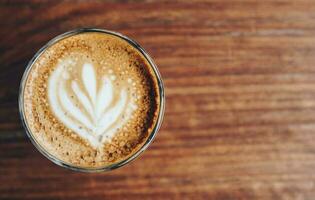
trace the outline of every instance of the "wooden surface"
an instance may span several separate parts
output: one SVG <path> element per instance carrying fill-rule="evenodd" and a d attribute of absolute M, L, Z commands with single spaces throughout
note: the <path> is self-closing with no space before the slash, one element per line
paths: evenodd
<path fill-rule="evenodd" d="M 0 3 L 0 177 L 0 199 L 184 199 L 250 200 L 255 199 L 294 200 L 315 200 L 315 16 L 315 1 L 296 0 L 232 1 L 215 0 L 209 1 L 194 0 L 172 1 L 112 1 L 105 3 L 98 1 L 2 1 Z M 104 28 L 120 32 L 138 41 L 154 58 L 164 79 L 166 90 L 166 112 L 162 128 L 150 148 L 135 161 L 125 167 L 108 173 L 90 174 L 78 173 L 56 166 L 41 155 L 27 139 L 19 119 L 17 103 L 19 81 L 27 63 L 37 50 L 53 37 L 64 32 L 79 27 L 93 27 Z"/>

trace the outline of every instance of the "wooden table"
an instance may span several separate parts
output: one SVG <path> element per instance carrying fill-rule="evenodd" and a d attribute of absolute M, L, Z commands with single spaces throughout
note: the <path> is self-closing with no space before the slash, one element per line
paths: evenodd
<path fill-rule="evenodd" d="M 0 199 L 181 199 L 192 199 L 245 200 L 259 199 L 290 200 L 315 199 L 315 20 L 315 1 L 298 0 L 230 1 L 214 0 L 208 1 L 196 0 L 168 1 L 112 1 L 105 3 L 98 1 L 70 1 L 64 2 L 35 0 L 27 2 L 1 0 L 0 5 L 0 131 Z M 125 167 L 108 173 L 88 174 L 75 172 L 56 166 L 37 151 L 27 138 L 20 122 L 17 102 L 19 83 L 27 63 L 37 50 L 53 37 L 64 32 L 79 27 L 98 27 L 120 32 L 138 41 L 154 58 L 164 79 L 166 94 L 166 111 L 163 126 L 151 147 L 135 161 Z"/>

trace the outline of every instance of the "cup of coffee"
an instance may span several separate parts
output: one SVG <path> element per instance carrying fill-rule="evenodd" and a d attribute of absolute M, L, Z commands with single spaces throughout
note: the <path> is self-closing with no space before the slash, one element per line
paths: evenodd
<path fill-rule="evenodd" d="M 97 29 L 78 29 L 60 35 L 53 39 L 40 49 L 29 63 L 25 71 L 21 82 L 19 98 L 19 106 L 21 118 L 27 134 L 34 145 L 41 153 L 53 162 L 61 166 L 78 171 L 93 172 L 111 170 L 122 166 L 134 159 L 147 148 L 154 138 L 162 122 L 165 101 L 163 84 L 156 66 L 148 54 L 135 42 L 127 37 L 112 31 Z"/>

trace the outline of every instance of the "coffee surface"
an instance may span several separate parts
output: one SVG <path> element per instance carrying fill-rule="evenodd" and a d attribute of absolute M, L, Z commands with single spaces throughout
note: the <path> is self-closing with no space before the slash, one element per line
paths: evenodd
<path fill-rule="evenodd" d="M 69 164 L 82 167 L 102 167 L 120 161 L 131 155 L 141 147 L 153 129 L 157 122 L 159 110 L 159 95 L 157 79 L 151 66 L 141 53 L 126 41 L 116 36 L 104 33 L 88 32 L 64 38 L 46 49 L 34 62 L 27 78 L 24 93 L 24 107 L 26 122 L 37 143 L 51 155 Z"/>

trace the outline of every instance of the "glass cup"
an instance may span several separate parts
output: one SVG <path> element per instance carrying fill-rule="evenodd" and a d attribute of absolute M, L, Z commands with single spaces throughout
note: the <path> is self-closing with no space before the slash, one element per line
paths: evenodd
<path fill-rule="evenodd" d="M 131 39 L 119 33 L 107 30 L 102 29 L 88 28 L 82 28 L 67 32 L 56 37 L 51 40 L 39 50 L 29 62 L 26 68 L 24 73 L 20 84 L 19 97 L 19 110 L 21 119 L 24 127 L 28 136 L 35 147 L 46 157 L 53 162 L 58 165 L 75 171 L 88 172 L 94 172 L 109 171 L 123 166 L 127 164 L 136 158 L 144 151 L 145 151 L 152 142 L 161 125 L 163 119 L 165 106 L 164 86 L 162 81 L 161 76 L 155 64 L 152 59 L 148 54 L 138 43 Z M 156 124 L 152 131 L 149 135 L 147 139 L 141 148 L 123 160 L 113 164 L 99 168 L 95 168 L 83 167 L 72 165 L 63 161 L 59 159 L 54 156 L 38 143 L 32 133 L 30 129 L 26 120 L 24 106 L 24 90 L 26 81 L 29 74 L 31 70 L 33 65 L 41 54 L 48 48 L 59 41 L 65 38 L 73 36 L 85 32 L 96 32 L 100 33 L 109 34 L 120 38 L 126 41 L 142 54 L 148 62 L 153 70 L 156 78 L 158 82 L 158 87 L 160 95 L 160 103 L 158 119 Z"/>

